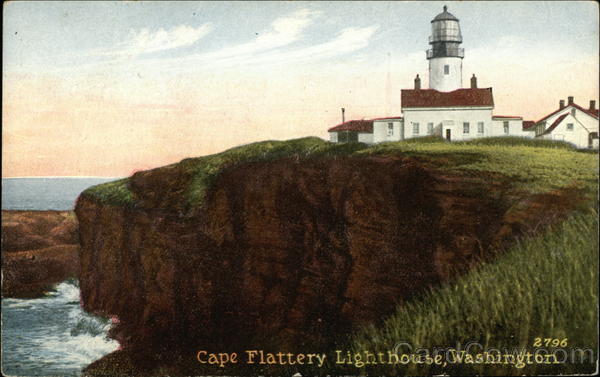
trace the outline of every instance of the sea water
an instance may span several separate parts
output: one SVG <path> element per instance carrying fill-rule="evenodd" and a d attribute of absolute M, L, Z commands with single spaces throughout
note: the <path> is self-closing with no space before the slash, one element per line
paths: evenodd
<path fill-rule="evenodd" d="M 118 178 L 87 177 L 83 178 L 77 177 L 30 177 L 26 178 L 2 178 L 2 201 L 1 205 L 3 210 L 72 210 L 76 199 L 82 191 L 91 186 L 115 180 Z"/>
<path fill-rule="evenodd" d="M 82 369 L 93 361 L 117 349 L 119 344 L 106 336 L 111 324 L 109 319 L 99 318 L 86 313 L 80 308 L 79 291 L 76 279 L 59 283 L 53 291 L 48 293 L 45 297 L 33 299 L 20 299 L 6 298 L 2 299 L 2 371 L 4 375 L 33 376 L 78 376 Z"/>
<path fill-rule="evenodd" d="M 85 366 L 118 348 L 118 343 L 106 336 L 111 324 L 108 319 L 95 317 L 83 311 L 80 305 L 80 294 L 77 280 L 68 280 L 57 285 L 45 297 L 33 299 L 2 298 L 2 374 L 14 376 L 78 376 Z M 112 180 L 108 178 L 20 178 L 10 179 L 2 178 L 2 209 L 37 210 L 72 210 L 74 203 L 80 192 L 90 186 Z"/>

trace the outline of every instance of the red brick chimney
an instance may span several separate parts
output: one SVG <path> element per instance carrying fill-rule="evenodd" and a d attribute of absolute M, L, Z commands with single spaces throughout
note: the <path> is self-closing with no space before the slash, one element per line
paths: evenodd
<path fill-rule="evenodd" d="M 572 96 L 568 96 L 568 105 L 572 105 L 574 102 L 574 97 Z"/>
<path fill-rule="evenodd" d="M 342 123 L 345 123 L 345 108 L 341 108 L 342 116 Z"/>
<path fill-rule="evenodd" d="M 594 111 L 596 110 L 595 105 L 596 105 L 596 101 L 594 100 L 590 100 L 589 109 L 589 110 Z"/>
<path fill-rule="evenodd" d="M 475 75 L 473 74 L 471 78 L 471 88 L 477 88 L 477 79 Z"/>
<path fill-rule="evenodd" d="M 559 102 L 559 109 L 561 109 L 565 107 L 565 101 L 561 99 Z"/>
<path fill-rule="evenodd" d="M 421 89 L 421 81 L 419 75 L 417 74 L 416 78 L 414 80 L 414 89 L 417 90 Z"/>

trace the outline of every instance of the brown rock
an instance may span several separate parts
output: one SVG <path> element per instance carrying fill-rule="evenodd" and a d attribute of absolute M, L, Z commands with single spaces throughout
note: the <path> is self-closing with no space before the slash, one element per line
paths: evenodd
<path fill-rule="evenodd" d="M 36 250 L 2 253 L 2 270 L 3 276 L 2 293 L 3 297 L 40 297 L 54 285 L 69 278 L 77 278 L 79 263 L 78 253 L 79 249 L 78 245 L 59 245 Z"/>
<path fill-rule="evenodd" d="M 2 272 L 3 276 L 2 293 L 3 297 L 36 297 L 42 295 L 55 284 L 69 278 L 78 276 L 79 266 L 78 252 L 79 248 L 76 218 L 72 211 L 2 211 Z"/>

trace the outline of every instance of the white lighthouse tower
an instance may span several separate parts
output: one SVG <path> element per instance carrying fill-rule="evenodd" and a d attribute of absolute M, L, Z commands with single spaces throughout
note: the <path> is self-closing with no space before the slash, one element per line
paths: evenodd
<path fill-rule="evenodd" d="M 443 12 L 439 14 L 431 21 L 432 29 L 432 34 L 429 38 L 429 42 L 431 49 L 427 50 L 426 55 L 429 62 L 429 88 L 443 92 L 447 92 L 462 88 L 462 60 L 464 57 L 464 49 L 459 47 L 462 42 L 462 37 L 458 19 L 447 11 L 447 7 L 443 6 Z"/>

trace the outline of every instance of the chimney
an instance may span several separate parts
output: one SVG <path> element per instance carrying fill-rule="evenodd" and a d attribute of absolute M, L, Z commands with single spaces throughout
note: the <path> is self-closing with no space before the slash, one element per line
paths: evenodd
<path fill-rule="evenodd" d="M 418 74 L 417 74 L 416 78 L 414 80 L 414 89 L 417 90 L 421 89 L 421 81 Z"/>
<path fill-rule="evenodd" d="M 594 100 L 590 100 L 589 109 L 589 110 L 594 111 L 596 110 L 595 105 L 596 105 L 596 101 Z"/>
<path fill-rule="evenodd" d="M 341 108 L 342 116 L 342 123 L 345 123 L 345 108 Z"/>
<path fill-rule="evenodd" d="M 572 96 L 568 96 L 568 105 L 572 105 L 574 102 L 574 97 Z"/>
<path fill-rule="evenodd" d="M 561 109 L 565 107 L 565 101 L 561 99 L 559 102 L 559 109 Z"/>
<path fill-rule="evenodd" d="M 477 79 L 475 75 L 473 73 L 473 76 L 471 78 L 471 88 L 477 88 Z"/>

